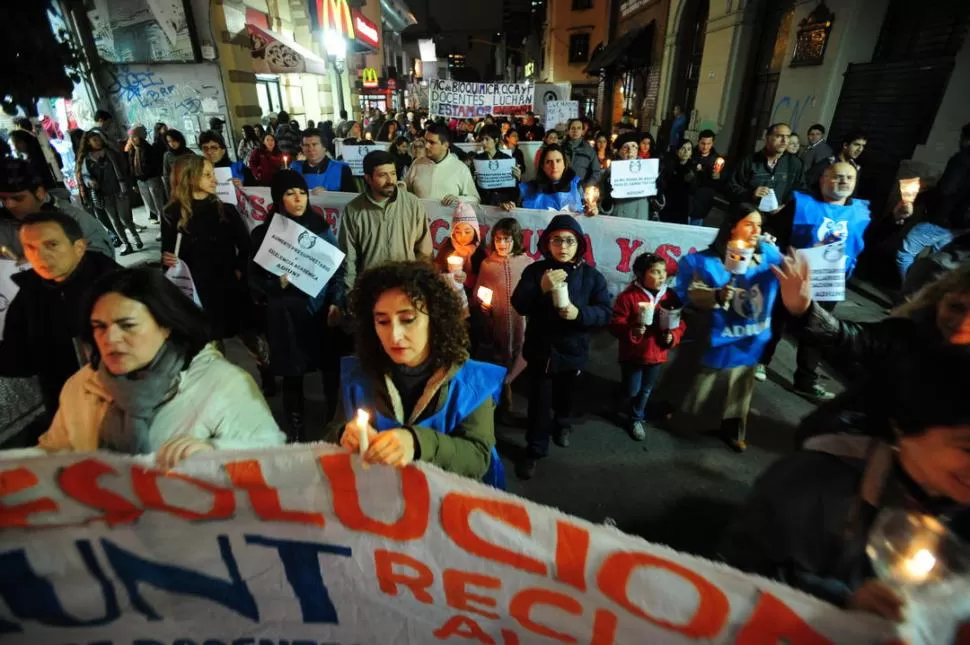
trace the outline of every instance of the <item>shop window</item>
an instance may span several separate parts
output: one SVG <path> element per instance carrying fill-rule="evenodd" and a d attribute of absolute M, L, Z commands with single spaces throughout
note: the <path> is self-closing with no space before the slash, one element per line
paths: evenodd
<path fill-rule="evenodd" d="M 257 89 L 258 99 L 263 115 L 274 115 L 282 109 L 281 91 L 278 79 L 274 76 L 266 77 L 261 75 L 257 77 Z"/>
<path fill-rule="evenodd" d="M 590 53 L 590 34 L 572 34 L 569 40 L 569 63 L 579 63 L 588 62 Z"/>
<path fill-rule="evenodd" d="M 101 58 L 108 62 L 121 63 L 195 62 L 195 57 L 184 3 L 178 0 L 166 2 L 155 2 L 148 0 L 128 0 L 122 3 L 105 0 L 92 0 L 93 8 L 88 11 L 96 47 Z"/>
<path fill-rule="evenodd" d="M 572 0 L 572 10 L 575 11 L 591 9 L 593 8 L 593 0 Z"/>

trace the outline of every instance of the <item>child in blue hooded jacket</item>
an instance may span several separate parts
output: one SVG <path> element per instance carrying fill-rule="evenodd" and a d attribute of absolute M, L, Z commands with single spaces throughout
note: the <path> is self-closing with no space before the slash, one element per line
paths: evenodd
<path fill-rule="evenodd" d="M 529 479 L 534 475 L 536 462 L 547 455 L 550 437 L 561 447 L 568 447 L 571 424 L 571 407 L 577 376 L 587 363 L 590 343 L 590 331 L 608 324 L 611 314 L 611 300 L 603 274 L 585 262 L 588 244 L 579 222 L 572 215 L 558 215 L 552 219 L 540 238 L 538 246 L 545 258 L 525 268 L 511 299 L 512 305 L 519 314 L 528 317 L 522 356 L 527 360 L 530 385 L 526 458 L 517 465 L 516 472 L 521 479 Z"/>

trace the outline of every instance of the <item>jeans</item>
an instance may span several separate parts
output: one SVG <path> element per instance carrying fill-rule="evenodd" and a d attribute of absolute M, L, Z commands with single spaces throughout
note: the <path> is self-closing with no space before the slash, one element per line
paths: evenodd
<path fill-rule="evenodd" d="M 103 209 L 110 218 L 117 233 L 126 247 L 131 247 L 130 243 L 126 236 L 125 229 L 130 231 L 136 243 L 140 245 L 141 241 L 134 224 L 129 197 L 125 194 L 119 194 L 117 195 L 105 195 L 102 197 L 103 203 Z"/>
<path fill-rule="evenodd" d="M 808 335 L 803 335 L 797 338 L 796 368 L 793 379 L 793 384 L 796 389 L 810 391 L 818 383 L 818 368 L 821 362 L 821 351 L 816 342 Z M 786 326 L 791 330 L 793 321 L 792 317 L 784 306 L 780 298 L 778 298 L 773 309 L 771 325 L 772 334 L 771 338 L 764 348 L 760 363 L 766 366 L 770 364 L 776 348 L 784 333 Z M 820 306 L 827 311 L 833 311 L 837 302 L 818 302 Z"/>
<path fill-rule="evenodd" d="M 554 426 L 558 429 L 568 429 L 572 426 L 571 407 L 578 372 L 574 370 L 553 374 L 544 372 L 544 366 L 536 368 L 530 366 L 528 370 L 529 381 L 528 427 L 526 436 L 528 456 L 533 459 L 539 459 L 547 456 L 552 430 Z"/>
<path fill-rule="evenodd" d="M 645 420 L 645 409 L 651 393 L 664 364 L 648 364 L 644 365 L 631 363 L 621 363 L 622 380 L 624 393 L 629 399 L 631 421 L 635 422 Z"/>
<path fill-rule="evenodd" d="M 943 247 L 953 241 L 954 234 L 951 230 L 930 222 L 917 222 L 903 240 L 900 248 L 896 254 L 896 262 L 901 281 L 905 280 L 906 274 L 918 254 L 926 247 L 930 247 L 933 252 L 939 251 Z"/>
<path fill-rule="evenodd" d="M 704 226 L 705 218 L 696 218 L 692 217 L 688 220 L 689 225 L 696 226 Z"/>
<path fill-rule="evenodd" d="M 160 219 L 165 205 L 165 192 L 161 177 L 156 177 L 143 180 L 138 180 L 137 183 L 140 194 L 145 205 L 149 212 L 151 219 L 156 220 Z"/>

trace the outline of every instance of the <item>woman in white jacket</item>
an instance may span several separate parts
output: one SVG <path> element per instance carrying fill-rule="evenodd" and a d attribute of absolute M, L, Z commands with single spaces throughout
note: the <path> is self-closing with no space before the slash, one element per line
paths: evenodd
<path fill-rule="evenodd" d="M 91 362 L 72 376 L 63 387 L 57 412 L 50 428 L 40 439 L 39 446 L 48 451 L 89 451 L 104 449 L 130 454 L 155 454 L 158 465 L 169 469 L 191 455 L 208 450 L 255 448 L 284 444 L 286 439 L 275 422 L 258 386 L 244 370 L 228 362 L 209 340 L 205 316 L 179 289 L 155 270 L 126 269 L 105 276 L 93 284 L 82 312 L 90 322 L 80 337 L 92 350 Z"/>

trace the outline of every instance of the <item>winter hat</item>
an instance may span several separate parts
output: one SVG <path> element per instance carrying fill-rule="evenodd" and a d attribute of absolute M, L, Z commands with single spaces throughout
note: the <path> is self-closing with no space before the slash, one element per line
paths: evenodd
<path fill-rule="evenodd" d="M 552 259 L 549 246 L 549 241 L 553 233 L 563 231 L 567 231 L 574 234 L 577 240 L 577 248 L 572 262 L 577 264 L 582 261 L 585 257 L 587 249 L 586 239 L 582 228 L 579 222 L 574 216 L 566 214 L 556 215 L 550 222 L 549 225 L 543 232 L 539 240 L 539 248 L 546 259 Z"/>
<path fill-rule="evenodd" d="M 281 213 L 285 212 L 282 199 L 287 190 L 294 188 L 298 188 L 309 193 L 306 181 L 302 174 L 290 169 L 281 169 L 275 173 L 272 180 L 271 189 L 272 198 L 275 211 Z"/>
<path fill-rule="evenodd" d="M 459 202 L 453 213 L 451 229 L 453 233 L 458 224 L 467 224 L 472 227 L 475 232 L 476 243 L 480 242 L 480 228 L 475 209 L 470 203 L 464 202 Z"/>
<path fill-rule="evenodd" d="M 44 184 L 41 178 L 35 174 L 29 163 L 25 160 L 10 158 L 5 158 L 0 163 L 0 192 L 13 193 L 24 191 L 32 191 Z"/>
<path fill-rule="evenodd" d="M 140 123 L 136 123 L 129 129 L 129 135 L 133 136 L 137 136 L 143 139 L 147 139 L 147 130 L 144 125 Z"/>

